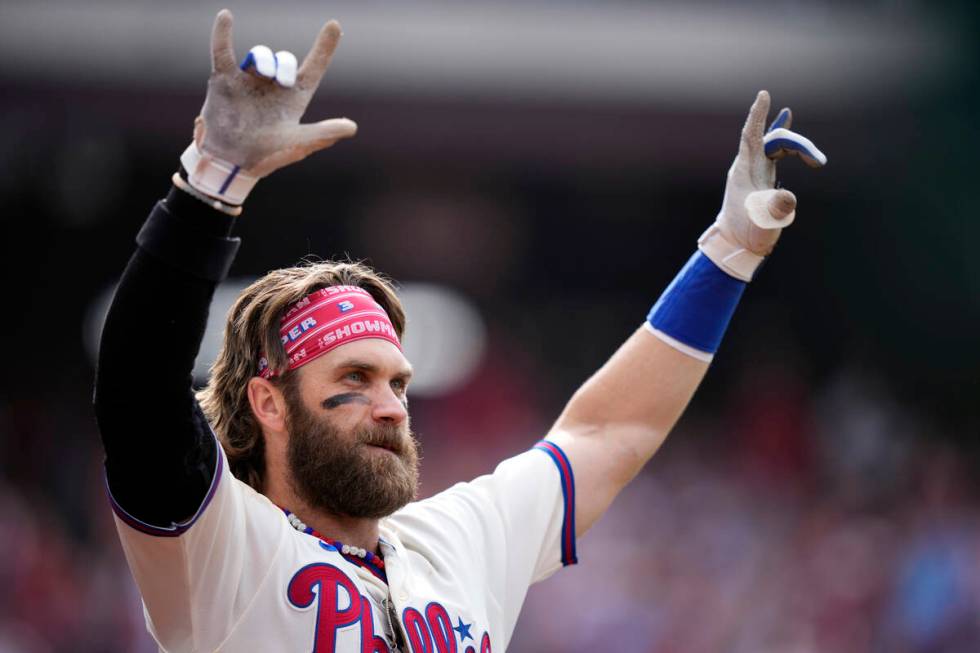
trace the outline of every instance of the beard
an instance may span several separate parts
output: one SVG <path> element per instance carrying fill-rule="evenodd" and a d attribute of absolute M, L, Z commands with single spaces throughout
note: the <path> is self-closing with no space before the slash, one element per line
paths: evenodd
<path fill-rule="evenodd" d="M 340 430 L 326 418 L 317 416 L 305 406 L 299 398 L 287 392 L 288 462 L 292 475 L 292 487 L 310 507 L 346 517 L 376 519 L 390 515 L 414 499 L 418 488 L 419 444 L 405 422 L 400 425 L 382 423 L 349 432 Z M 391 451 L 393 456 L 374 448 L 382 447 Z"/>

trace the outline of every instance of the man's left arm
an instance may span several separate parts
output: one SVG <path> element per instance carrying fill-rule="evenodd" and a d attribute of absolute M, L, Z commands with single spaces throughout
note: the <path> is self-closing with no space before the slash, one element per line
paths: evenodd
<path fill-rule="evenodd" d="M 783 189 L 775 189 L 775 160 L 789 154 L 798 156 L 813 168 L 826 164 L 826 157 L 807 139 L 789 130 L 792 114 L 784 108 L 767 131 L 765 123 L 769 108 L 769 93 L 759 92 L 742 132 L 739 153 L 729 171 L 722 209 L 716 221 L 698 241 L 698 249 L 651 310 L 648 321 L 629 337 L 619 350 L 575 393 L 547 438 L 565 451 L 575 475 L 575 535 L 585 533 L 662 444 L 684 410 L 704 376 L 741 295 L 764 258 L 771 252 L 782 230 L 795 219 L 796 196 Z"/>

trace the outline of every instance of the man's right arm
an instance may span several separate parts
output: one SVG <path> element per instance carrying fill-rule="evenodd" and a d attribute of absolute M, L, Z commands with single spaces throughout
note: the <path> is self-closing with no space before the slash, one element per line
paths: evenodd
<path fill-rule="evenodd" d="M 336 21 L 326 22 L 301 66 L 292 54 L 256 46 L 239 68 L 232 45 L 232 14 L 224 9 L 216 16 L 211 39 L 211 74 L 204 106 L 195 124 L 194 140 L 181 157 L 182 172 L 166 199 L 158 203 L 137 237 L 138 247 L 122 277 L 104 327 L 96 383 L 95 408 L 106 453 L 107 483 L 117 506 L 140 522 L 166 529 L 192 518 L 209 492 L 218 464 L 218 445 L 192 391 L 191 371 L 204 333 L 210 302 L 216 286 L 226 275 L 239 245 L 230 235 L 234 217 L 257 180 L 357 132 L 355 123 L 342 117 L 304 125 L 299 122 L 329 64 L 342 33 Z"/>
<path fill-rule="evenodd" d="M 234 219 L 174 187 L 154 208 L 137 238 L 138 246 L 123 273 L 103 330 L 96 380 L 95 410 L 106 455 L 107 482 L 114 501 L 128 514 L 150 525 L 167 528 L 193 517 L 210 488 L 217 464 L 217 443 L 193 395 L 191 372 L 205 329 L 210 301 L 216 286 L 226 275 L 240 242 L 229 237 Z"/>
<path fill-rule="evenodd" d="M 209 306 L 217 284 L 226 276 L 239 244 L 231 235 L 235 215 L 258 179 L 356 132 L 356 124 L 343 118 L 302 125 L 300 121 L 340 39 L 340 25 L 332 21 L 323 26 L 309 54 L 297 68 L 294 55 L 256 46 L 239 68 L 232 47 L 232 15 L 225 9 L 217 15 L 212 33 L 212 71 L 202 112 L 195 122 L 194 140 L 181 157 L 182 169 L 166 199 L 156 205 L 137 237 L 138 246 L 124 272 L 104 326 L 96 381 L 95 408 L 106 453 L 106 473 L 122 547 L 144 602 L 150 632 L 165 650 L 215 650 L 239 621 L 246 602 L 232 600 L 257 593 L 287 525 L 279 508 L 259 499 L 232 478 L 228 462 L 193 394 L 191 373 L 206 326 Z"/>

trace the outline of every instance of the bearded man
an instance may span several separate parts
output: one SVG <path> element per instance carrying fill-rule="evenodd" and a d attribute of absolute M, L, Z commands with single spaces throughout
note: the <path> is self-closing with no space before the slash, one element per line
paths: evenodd
<path fill-rule="evenodd" d="M 776 158 L 792 153 L 817 166 L 826 160 L 813 144 L 788 129 L 791 114 L 785 109 L 767 133 L 768 94 L 760 92 L 746 122 L 738 156 L 730 170 L 722 210 L 694 254 L 639 328 L 573 397 L 545 439 L 490 474 L 417 502 L 418 449 L 409 427 L 407 396 L 413 369 L 400 347 L 406 316 L 389 281 L 360 264 L 327 262 L 272 271 L 244 291 L 228 315 L 225 339 L 206 388 L 195 396 L 190 378 L 215 286 L 226 276 L 240 242 L 229 234 L 248 194 L 259 178 L 356 133 L 355 123 L 345 119 L 299 124 L 340 39 L 339 25 L 327 22 L 301 66 L 292 54 L 256 46 L 239 66 L 232 48 L 232 16 L 227 10 L 218 13 L 212 36 L 212 73 L 204 106 L 167 197 L 156 205 L 137 237 L 138 247 L 124 272 L 104 328 L 94 401 L 105 451 L 107 483 L 122 546 L 143 598 L 147 627 L 163 651 L 266 651 L 470 653 L 506 650 L 528 587 L 576 560 L 575 543 L 662 444 L 704 375 L 746 283 L 794 216 L 795 196 L 774 188 Z"/>

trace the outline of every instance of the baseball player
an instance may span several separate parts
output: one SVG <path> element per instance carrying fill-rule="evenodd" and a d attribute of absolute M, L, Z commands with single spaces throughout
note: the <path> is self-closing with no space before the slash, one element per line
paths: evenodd
<path fill-rule="evenodd" d="M 418 458 L 407 410 L 412 368 L 401 347 L 406 316 L 389 281 L 362 264 L 326 262 L 273 271 L 242 292 L 228 316 L 224 342 L 207 387 L 195 396 L 190 375 L 215 287 L 226 275 L 240 243 L 230 235 L 246 198 L 258 179 L 356 133 L 356 125 L 344 118 L 301 125 L 300 119 L 327 68 L 342 33 L 336 21 L 325 24 L 302 64 L 290 53 L 256 45 L 239 64 L 232 47 L 232 15 L 220 11 L 212 32 L 212 71 L 202 111 L 167 197 L 156 205 L 136 238 L 138 246 L 124 271 L 103 331 L 94 403 L 105 449 L 107 485 L 123 550 L 143 598 L 147 627 L 162 651 L 314 651 L 318 653 L 486 653 L 506 650 L 528 587 L 576 560 L 576 538 L 590 527 L 663 442 L 704 375 L 747 282 L 794 217 L 795 196 L 775 187 L 775 160 L 790 153 L 817 167 L 827 160 L 811 142 L 791 131 L 788 109 L 765 131 L 769 95 L 760 91 L 749 113 L 718 217 L 699 241 L 694 254 L 639 327 L 601 369 L 576 392 L 546 438 L 485 476 L 417 502 Z"/>

